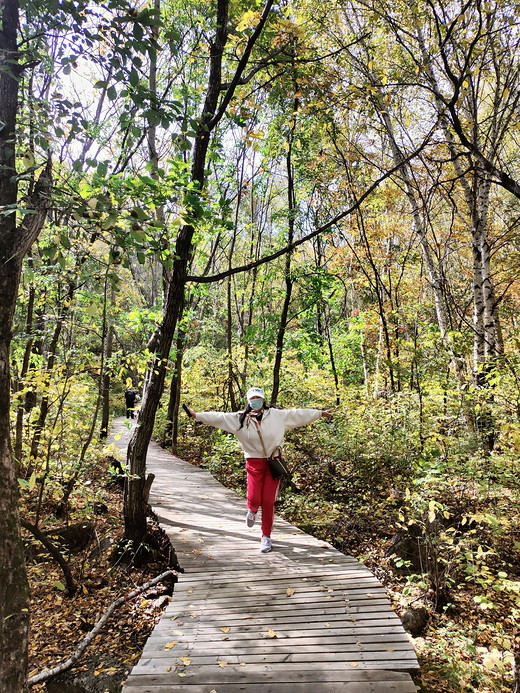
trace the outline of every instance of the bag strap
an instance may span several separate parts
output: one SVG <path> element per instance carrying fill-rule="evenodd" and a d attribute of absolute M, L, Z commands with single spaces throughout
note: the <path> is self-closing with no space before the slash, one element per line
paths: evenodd
<path fill-rule="evenodd" d="M 258 434 L 259 439 L 260 437 L 260 441 L 262 444 L 262 449 L 264 452 L 265 457 L 266 461 L 269 457 L 265 448 L 265 446 L 264 439 L 262 435 L 262 431 L 260 429 L 260 425 L 256 419 L 253 419 L 254 422 L 256 427 L 256 431 Z"/>
<path fill-rule="evenodd" d="M 253 420 L 255 424 L 258 435 L 259 436 L 263 451 L 266 459 L 270 458 L 269 457 L 266 451 L 266 450 L 262 434 L 260 429 L 260 425 L 256 419 L 253 419 Z"/>
<path fill-rule="evenodd" d="M 278 455 L 276 455 L 277 458 L 281 458 L 281 446 L 276 446 L 272 451 L 271 455 L 268 455 L 265 446 L 259 422 L 255 419 L 253 419 L 255 424 L 258 435 L 259 436 L 263 451 L 266 459 L 268 459 L 273 456 L 276 450 L 278 450 Z"/>

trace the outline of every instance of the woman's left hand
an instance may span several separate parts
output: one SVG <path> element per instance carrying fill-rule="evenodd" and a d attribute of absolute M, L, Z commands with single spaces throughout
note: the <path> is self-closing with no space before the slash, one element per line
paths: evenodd
<path fill-rule="evenodd" d="M 333 410 L 331 409 L 327 409 L 329 410 L 323 410 L 322 413 L 322 417 L 324 417 L 328 419 L 332 419 L 333 415 Z"/>

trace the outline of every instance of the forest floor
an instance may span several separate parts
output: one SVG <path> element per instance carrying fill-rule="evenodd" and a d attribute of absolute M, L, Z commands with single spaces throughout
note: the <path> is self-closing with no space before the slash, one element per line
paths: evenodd
<path fill-rule="evenodd" d="M 124 532 L 122 509 L 123 494 L 115 476 L 109 472 L 110 457 L 91 473 L 87 488 L 94 493 L 71 499 L 74 511 L 68 519 L 70 524 L 83 523 L 94 527 L 94 532 L 89 532 L 88 546 L 70 554 L 70 566 L 77 585 L 77 592 L 70 598 L 64 589 L 64 578 L 60 568 L 51 561 L 39 544 L 34 544 L 37 553 L 27 561 L 32 597 L 29 654 L 29 676 L 57 666 L 69 658 L 87 634 L 115 600 L 175 566 L 168 538 L 153 518 L 149 518 L 149 561 L 141 565 L 114 565 L 113 552 Z M 90 693 L 115 693 L 119 691 L 131 668 L 138 660 L 146 641 L 172 592 L 172 585 L 165 580 L 123 604 L 118 608 L 78 661 L 64 673 L 31 688 L 34 692 L 63 693 L 82 691 Z M 47 532 L 64 521 L 44 527 Z"/>
<path fill-rule="evenodd" d="M 384 584 L 397 612 L 401 614 L 413 601 L 428 608 L 429 620 L 422 634 L 413 640 L 421 665 L 421 674 L 414 679 L 421 693 L 505 693 L 512 690 L 511 662 L 507 654 L 514 648 L 515 634 L 511 621 L 512 603 L 508 595 L 499 595 L 490 609 L 479 608 L 470 590 L 451 590 L 449 607 L 437 614 L 428 601 L 428 590 L 416 585 L 412 587 L 408 578 L 391 567 L 388 556 L 389 530 L 381 518 L 386 514 L 391 519 L 391 508 L 380 501 L 378 512 L 359 512 L 350 517 L 344 512 L 332 523 L 324 523 L 319 508 L 306 510 L 306 520 L 303 524 L 292 506 L 282 499 L 277 510 L 286 519 L 363 561 Z M 33 675 L 66 660 L 114 600 L 174 566 L 167 539 L 154 520 L 150 520 L 151 560 L 146 565 L 112 566 L 112 550 L 123 534 L 122 493 L 108 469 L 109 459 L 92 470 L 87 486 L 89 493 L 79 492 L 71 501 L 74 511 L 68 519 L 70 523 L 86 522 L 94 525 L 94 543 L 71 556 L 70 564 L 78 589 L 73 597 L 66 596 L 61 571 L 39 548 L 27 562 L 32 594 L 32 605 L 29 673 Z M 131 667 L 135 664 L 150 633 L 160 616 L 172 585 L 159 584 L 120 607 L 83 655 L 69 671 L 33 688 L 35 692 L 60 693 L 83 690 L 89 693 L 118 693 Z M 233 480 L 228 477 L 219 480 L 233 487 Z"/>

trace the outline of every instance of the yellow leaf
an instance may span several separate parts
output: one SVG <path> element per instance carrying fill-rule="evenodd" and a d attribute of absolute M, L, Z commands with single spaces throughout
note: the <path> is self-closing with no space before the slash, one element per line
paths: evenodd
<path fill-rule="evenodd" d="M 350 665 L 353 667 L 357 667 L 359 664 L 356 662 L 350 662 Z"/>
<path fill-rule="evenodd" d="M 245 667 L 246 665 L 246 663 L 242 662 L 240 662 L 240 666 Z"/>
<path fill-rule="evenodd" d="M 410 500 L 411 494 L 409 488 L 406 488 L 405 494 L 405 498 L 408 502 Z M 406 124 L 408 124 L 407 122 Z"/>
<path fill-rule="evenodd" d="M 180 658 L 183 663 L 187 666 L 189 666 L 191 663 L 191 661 L 189 657 L 185 656 Z"/>
<path fill-rule="evenodd" d="M 177 642 L 175 641 L 170 641 L 172 642 L 168 642 L 165 646 L 165 650 L 169 650 L 176 646 Z"/>
<path fill-rule="evenodd" d="M 88 595 L 89 593 L 87 588 L 83 583 L 82 586 L 82 590 L 84 594 Z"/>
<path fill-rule="evenodd" d="M 148 599 L 143 599 L 140 604 L 143 608 L 147 606 L 150 602 L 150 600 Z"/>
<path fill-rule="evenodd" d="M 295 592 L 294 588 L 289 587 L 288 589 L 287 587 L 287 595 L 288 597 L 292 596 Z"/>
<path fill-rule="evenodd" d="M 186 675 L 186 674 L 182 672 L 179 672 L 177 673 L 179 677 L 185 677 Z"/>
<path fill-rule="evenodd" d="M 220 630 L 224 633 L 228 633 L 230 630 L 230 628 L 228 627 L 221 627 Z"/>
<path fill-rule="evenodd" d="M 37 478 L 36 473 L 34 470 L 29 481 L 29 489 L 31 492 L 34 488 L 36 484 L 36 480 Z"/>
<path fill-rule="evenodd" d="M 222 668 L 227 666 L 227 662 L 220 660 L 218 660 L 218 666 Z"/>
<path fill-rule="evenodd" d="M 269 627 L 268 634 L 268 636 L 271 638 L 273 638 L 277 637 L 272 627 Z"/>
<path fill-rule="evenodd" d="M 255 25 L 261 13 L 251 10 L 247 10 L 242 16 L 239 22 L 236 27 L 236 31 L 241 32 Z"/>
<path fill-rule="evenodd" d="M 285 149 L 287 153 L 290 151 L 290 146 L 289 142 L 286 141 L 285 144 Z"/>

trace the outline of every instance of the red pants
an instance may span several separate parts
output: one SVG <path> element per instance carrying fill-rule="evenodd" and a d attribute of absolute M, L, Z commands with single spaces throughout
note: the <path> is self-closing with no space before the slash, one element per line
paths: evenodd
<path fill-rule="evenodd" d="M 247 486 L 247 495 L 248 507 L 250 511 L 256 513 L 261 505 L 262 511 L 262 535 L 270 538 L 273 523 L 274 511 L 274 503 L 278 494 L 279 480 L 273 480 L 266 458 L 248 458 L 246 462 L 247 477 L 248 481 Z"/>

